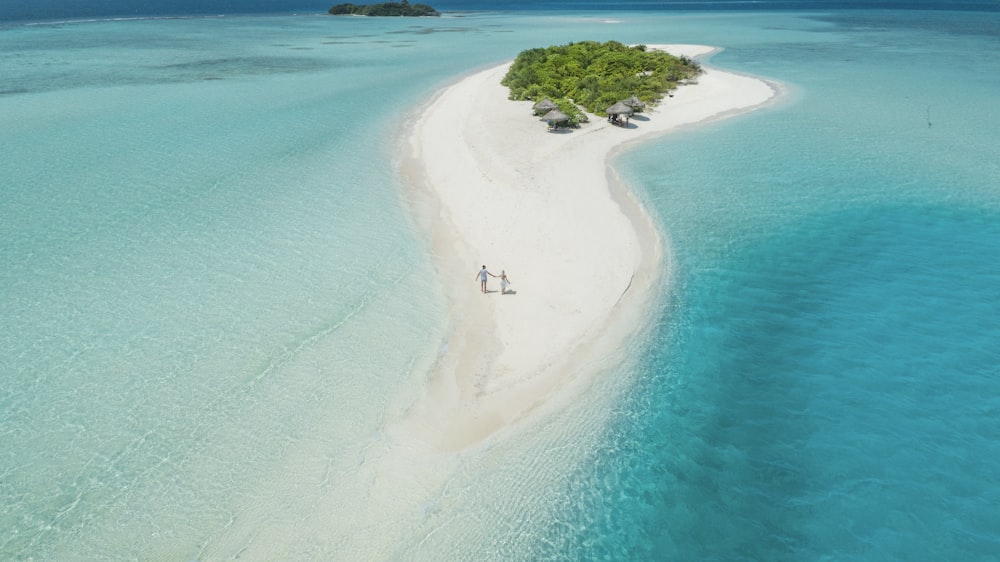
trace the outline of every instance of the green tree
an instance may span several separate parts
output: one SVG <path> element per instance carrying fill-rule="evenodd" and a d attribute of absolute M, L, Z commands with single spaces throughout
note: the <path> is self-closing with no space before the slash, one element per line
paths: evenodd
<path fill-rule="evenodd" d="M 592 113 L 603 115 L 606 108 L 614 103 L 633 96 L 652 106 L 676 86 L 680 80 L 696 76 L 701 73 L 700 65 L 685 57 L 675 57 L 663 51 L 650 51 L 643 45 L 629 47 L 617 41 L 604 42 L 583 41 L 566 45 L 529 49 L 520 53 L 501 83 L 509 88 L 511 99 L 537 101 L 547 96 L 560 105 L 569 104 L 563 111 L 570 115 L 573 109 L 586 119 L 577 106 L 582 107 Z"/>
<path fill-rule="evenodd" d="M 333 15 L 354 15 L 377 16 L 439 16 L 440 12 L 428 5 L 424 4 L 409 4 L 407 0 L 401 0 L 401 2 L 389 2 L 378 4 L 365 5 L 345 4 L 339 4 L 330 8 L 328 12 Z"/>

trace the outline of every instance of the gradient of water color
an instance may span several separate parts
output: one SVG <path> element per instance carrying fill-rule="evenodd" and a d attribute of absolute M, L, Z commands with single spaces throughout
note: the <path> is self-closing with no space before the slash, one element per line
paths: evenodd
<path fill-rule="evenodd" d="M 621 156 L 617 166 L 657 215 L 675 256 L 672 287 L 653 333 L 633 350 L 636 366 L 608 381 L 531 435 L 465 456 L 453 486 L 430 494 L 420 521 L 441 527 L 430 550 L 419 535 L 401 540 L 395 556 L 506 559 L 991 559 L 1000 549 L 995 475 L 1000 469 L 997 249 L 1000 245 L 997 14 L 891 10 L 736 13 L 554 11 L 468 14 L 427 21 L 270 16 L 9 26 L 0 30 L 0 145 L 3 157 L 0 433 L 4 444 L 0 476 L 0 557 L 50 559 L 115 557 L 192 559 L 263 505 L 274 521 L 306 521 L 332 489 L 351 485 L 359 453 L 378 443 L 385 419 L 406 406 L 447 337 L 443 303 L 423 241 L 408 219 L 394 162 L 398 131 L 412 109 L 455 77 L 536 46 L 587 39 L 641 43 L 690 42 L 724 46 L 713 63 L 786 83 L 785 101 L 746 116 L 681 131 Z M 290 537 L 298 556 L 351 558 L 321 534 Z M 456 521 L 481 523 L 474 534 L 448 536 Z M 608 423 L 588 415 L 588 409 L 611 412 Z"/>

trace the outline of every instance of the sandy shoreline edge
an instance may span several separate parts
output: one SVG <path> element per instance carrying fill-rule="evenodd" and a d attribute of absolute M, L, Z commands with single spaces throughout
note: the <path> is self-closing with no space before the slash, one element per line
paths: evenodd
<path fill-rule="evenodd" d="M 438 93 L 407 128 L 401 166 L 408 205 L 418 225 L 429 236 L 437 274 L 441 277 L 449 305 L 448 342 L 431 372 L 425 396 L 409 410 L 392 433 L 412 444 L 414 439 L 436 450 L 456 450 L 477 444 L 541 407 L 555 407 L 575 397 L 577 385 L 584 385 L 619 362 L 626 341 L 647 326 L 657 298 L 663 294 L 663 248 L 656 223 L 630 189 L 618 181 L 608 161 L 626 145 L 687 125 L 755 109 L 775 97 L 778 89 L 761 80 L 708 67 L 695 85 L 682 86 L 656 108 L 632 119 L 630 128 L 615 127 L 598 116 L 574 131 L 551 133 L 531 112 L 532 102 L 512 102 L 501 82 L 510 62 L 468 76 Z M 513 294 L 500 295 L 498 279 L 490 278 L 490 294 L 481 294 L 475 275 L 483 263 L 495 275 L 504 269 L 512 282 Z M 696 45 L 648 45 L 694 59 L 715 53 L 716 48 Z"/>

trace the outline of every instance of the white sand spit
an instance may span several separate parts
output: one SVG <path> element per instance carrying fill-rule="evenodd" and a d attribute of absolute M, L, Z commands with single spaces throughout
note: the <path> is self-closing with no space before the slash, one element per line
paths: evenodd
<path fill-rule="evenodd" d="M 683 86 L 657 107 L 622 129 L 597 116 L 579 129 L 548 133 L 546 124 L 531 115 L 531 102 L 512 102 L 500 82 L 510 63 L 473 74 L 441 92 L 420 115 L 413 129 L 404 168 L 421 221 L 431 235 L 438 273 L 443 277 L 452 313 L 448 351 L 436 365 L 424 402 L 413 409 L 404 430 L 439 449 L 453 450 L 478 442 L 518 420 L 537 407 L 569 399 L 568 388 L 599 374 L 614 358 L 627 338 L 644 324 L 644 315 L 661 287 L 661 244 L 647 214 L 629 191 L 610 181 L 607 162 L 615 147 L 684 125 L 759 106 L 776 93 L 762 80 L 707 68 L 695 85 Z M 501 295 L 498 279 L 490 278 L 490 293 L 482 294 L 475 275 L 483 264 L 496 276 L 505 269 L 515 294 Z M 713 52 L 711 47 L 688 45 L 653 45 L 674 54 L 695 57 Z"/>

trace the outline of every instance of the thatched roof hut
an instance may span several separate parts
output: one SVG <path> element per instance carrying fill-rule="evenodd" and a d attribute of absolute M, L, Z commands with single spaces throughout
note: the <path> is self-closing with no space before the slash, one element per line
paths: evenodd
<path fill-rule="evenodd" d="M 606 109 L 606 113 L 609 115 L 631 115 L 634 110 L 623 102 L 619 102 Z"/>
<path fill-rule="evenodd" d="M 570 117 L 558 109 L 554 109 L 546 113 L 541 119 L 549 123 L 549 127 L 558 127 L 562 124 L 566 124 Z"/>
<path fill-rule="evenodd" d="M 546 113 L 550 111 L 558 108 L 558 105 L 550 100 L 548 97 L 532 105 L 533 110 L 536 115 L 540 115 Z"/>
<path fill-rule="evenodd" d="M 646 104 L 637 97 L 634 95 L 625 100 L 621 102 L 634 110 L 640 110 L 646 107 Z"/>

